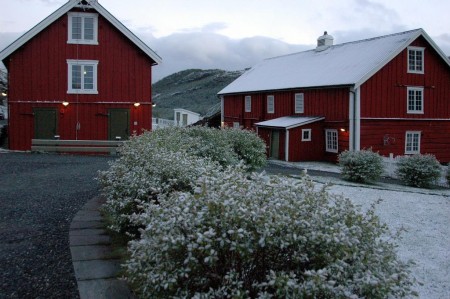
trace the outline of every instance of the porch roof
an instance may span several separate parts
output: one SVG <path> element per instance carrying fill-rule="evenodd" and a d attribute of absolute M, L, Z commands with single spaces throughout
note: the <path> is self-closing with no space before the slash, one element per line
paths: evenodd
<path fill-rule="evenodd" d="M 280 128 L 289 129 L 315 122 L 320 121 L 325 119 L 325 117 L 319 116 L 308 116 L 304 117 L 296 116 L 286 116 L 278 118 L 269 120 L 256 123 L 255 122 L 255 126 L 259 127 Z"/>

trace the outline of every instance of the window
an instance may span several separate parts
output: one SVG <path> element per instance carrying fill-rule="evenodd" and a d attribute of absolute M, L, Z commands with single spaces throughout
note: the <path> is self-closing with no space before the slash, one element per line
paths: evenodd
<path fill-rule="evenodd" d="M 413 114 L 420 114 L 424 112 L 423 107 L 423 99 L 424 101 L 423 92 L 423 88 L 419 87 L 408 87 L 407 90 L 407 112 Z"/>
<path fill-rule="evenodd" d="M 94 94 L 98 94 L 97 87 L 97 69 L 98 61 L 84 60 L 67 60 L 68 66 L 68 93 Z"/>
<path fill-rule="evenodd" d="M 273 95 L 269 95 L 268 97 L 267 95 L 267 113 L 274 113 L 274 97 Z"/>
<path fill-rule="evenodd" d="M 97 36 L 98 34 L 98 15 L 90 13 L 68 13 L 68 43 L 79 44 L 89 44 L 98 45 L 98 40 Z"/>
<path fill-rule="evenodd" d="M 182 114 L 182 126 L 187 126 L 188 122 L 188 115 L 186 114 Z"/>
<path fill-rule="evenodd" d="M 240 126 L 239 122 L 233 122 L 233 128 L 239 129 L 240 127 Z"/>
<path fill-rule="evenodd" d="M 251 96 L 245 96 L 245 112 L 251 112 Z"/>
<path fill-rule="evenodd" d="M 295 94 L 295 113 L 304 113 L 304 94 L 302 93 L 299 93 Z"/>
<path fill-rule="evenodd" d="M 416 73 L 423 74 L 424 72 L 424 48 L 416 47 L 408 47 L 408 72 L 411 73 Z"/>
<path fill-rule="evenodd" d="M 408 131 L 406 132 L 405 141 L 405 154 L 419 154 L 420 152 L 420 146 L 421 132 L 419 131 Z"/>
<path fill-rule="evenodd" d="M 329 152 L 337 153 L 338 151 L 338 134 L 337 130 L 333 130 L 329 129 L 330 130 L 326 130 L 326 151 Z"/>
<path fill-rule="evenodd" d="M 311 141 L 311 129 L 302 129 L 302 141 Z"/>

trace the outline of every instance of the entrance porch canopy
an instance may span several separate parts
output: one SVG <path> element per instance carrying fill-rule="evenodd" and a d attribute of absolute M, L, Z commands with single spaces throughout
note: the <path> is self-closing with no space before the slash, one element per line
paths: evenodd
<path fill-rule="evenodd" d="M 284 116 L 286 117 L 282 117 L 261 122 L 255 123 L 255 126 L 259 127 L 276 128 L 283 128 L 287 130 L 297 127 L 301 126 L 318 121 L 324 120 L 325 118 L 326 117 L 316 116 L 303 117 L 297 116 Z"/>

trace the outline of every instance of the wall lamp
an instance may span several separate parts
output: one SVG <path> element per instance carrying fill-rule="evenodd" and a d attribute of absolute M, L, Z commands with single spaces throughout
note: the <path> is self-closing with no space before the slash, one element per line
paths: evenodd
<path fill-rule="evenodd" d="M 156 103 L 152 103 L 152 107 L 156 107 Z"/>
<path fill-rule="evenodd" d="M 340 131 L 342 132 L 346 132 L 346 129 L 345 128 L 341 128 Z"/>
<path fill-rule="evenodd" d="M 66 107 L 69 105 L 69 102 L 65 101 L 63 101 L 62 104 L 65 108 Z"/>
<path fill-rule="evenodd" d="M 139 102 L 135 102 L 134 105 L 136 108 L 140 106 L 140 103 Z"/>
<path fill-rule="evenodd" d="M 6 92 L 2 92 L 1 95 L 5 97 L 7 96 L 7 93 Z"/>

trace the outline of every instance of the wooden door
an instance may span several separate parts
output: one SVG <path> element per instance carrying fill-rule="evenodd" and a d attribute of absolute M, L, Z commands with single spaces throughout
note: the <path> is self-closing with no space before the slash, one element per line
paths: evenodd
<path fill-rule="evenodd" d="M 273 130 L 271 132 L 270 155 L 270 158 L 277 159 L 279 159 L 279 143 L 280 145 L 279 138 L 280 136 L 279 131 Z"/>
<path fill-rule="evenodd" d="M 33 108 L 34 120 L 34 139 L 55 139 L 55 136 L 58 135 L 57 124 L 58 126 L 58 116 L 56 108 Z"/>
<path fill-rule="evenodd" d="M 130 110 L 128 109 L 110 108 L 108 114 L 109 118 L 108 129 L 108 140 L 115 140 L 119 139 L 124 140 L 128 139 L 130 131 Z"/>

